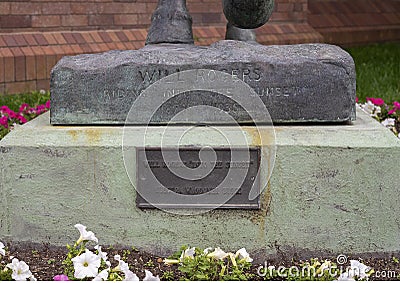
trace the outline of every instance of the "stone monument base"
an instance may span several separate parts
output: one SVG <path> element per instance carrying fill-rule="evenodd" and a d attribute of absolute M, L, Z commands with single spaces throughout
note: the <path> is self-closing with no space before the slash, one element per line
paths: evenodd
<path fill-rule="evenodd" d="M 258 122 L 248 117 L 248 111 L 242 110 L 241 105 L 226 96 L 235 92 L 235 85 L 218 81 L 216 71 L 229 74 L 232 80 L 239 80 L 248 84 L 268 110 L 273 122 L 293 123 L 316 122 L 333 122 L 337 123 L 355 120 L 356 80 L 354 62 L 351 56 L 338 46 L 322 44 L 311 44 L 267 46 L 254 43 L 226 40 L 204 47 L 185 44 L 164 44 L 148 45 L 139 50 L 113 51 L 97 54 L 87 54 L 63 57 L 52 70 L 51 83 L 51 98 L 52 104 L 51 125 L 124 125 L 128 114 L 132 106 L 147 88 L 163 78 L 169 78 L 157 91 L 156 96 L 170 99 L 152 116 L 151 125 L 165 125 L 178 113 L 188 108 L 198 105 L 208 105 L 225 111 L 240 124 Z M 140 118 L 150 114 L 161 105 L 153 105 L 149 103 L 136 110 L 137 117 L 129 123 L 143 125 Z M 176 124 L 189 123 L 197 125 L 199 121 L 209 124 L 222 123 L 221 119 L 210 119 L 206 114 L 199 114 L 186 121 L 175 121 Z M 186 92 L 186 87 L 201 83 L 214 85 L 217 79 L 218 83 L 211 93 L 202 91 L 201 93 Z M 195 69 L 199 71 L 191 77 L 186 77 L 182 72 Z M 171 74 L 177 74 L 174 80 L 169 79 Z M 226 93 L 225 97 L 217 96 L 221 92 Z"/>
<path fill-rule="evenodd" d="M 350 125 L 276 126 L 277 156 L 270 183 L 261 197 L 261 210 L 215 210 L 204 214 L 188 216 L 171 214 L 155 209 L 138 209 L 135 204 L 136 193 L 128 178 L 123 162 L 121 146 L 123 127 L 80 127 L 50 126 L 48 113 L 14 130 L 0 142 L 1 158 L 0 201 L 0 240 L 25 241 L 40 243 L 46 242 L 56 245 L 63 245 L 76 239 L 77 233 L 73 225 L 80 222 L 96 233 L 102 244 L 123 244 L 165 255 L 185 244 L 189 244 L 201 247 L 220 247 L 227 250 L 233 250 L 244 247 L 254 256 L 264 260 L 266 254 L 273 255 L 280 253 L 289 257 L 295 252 L 309 251 L 314 256 L 324 253 L 359 253 L 400 251 L 400 216 L 398 174 L 397 164 L 400 164 L 400 141 L 387 130 L 365 114 L 358 110 L 358 119 Z M 190 142 L 199 145 L 212 145 L 213 138 L 205 127 L 197 127 L 197 139 Z M 162 132 L 163 126 L 147 129 L 155 135 Z M 251 139 L 252 127 L 246 127 L 245 131 Z M 137 132 L 145 129 L 137 126 Z M 258 144 L 255 138 L 251 143 Z"/>

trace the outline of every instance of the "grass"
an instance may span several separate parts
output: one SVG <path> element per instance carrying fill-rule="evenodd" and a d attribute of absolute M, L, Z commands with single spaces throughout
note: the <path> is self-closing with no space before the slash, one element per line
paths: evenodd
<path fill-rule="evenodd" d="M 373 97 L 385 99 L 385 102 L 391 103 L 394 101 L 400 101 L 400 43 L 386 43 L 384 44 L 377 44 L 368 46 L 348 48 L 347 50 L 353 57 L 355 62 L 357 75 L 357 96 L 363 103 L 367 97 Z"/>

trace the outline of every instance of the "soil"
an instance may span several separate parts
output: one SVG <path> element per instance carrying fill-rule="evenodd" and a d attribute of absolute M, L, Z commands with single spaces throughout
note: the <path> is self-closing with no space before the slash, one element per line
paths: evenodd
<path fill-rule="evenodd" d="M 2 264 L 10 262 L 9 256 L 13 256 L 24 261 L 30 266 L 31 271 L 38 281 L 51 281 L 56 274 L 63 274 L 63 269 L 62 263 L 68 250 L 63 247 L 56 247 L 45 244 L 20 244 L 4 243 L 7 247 L 7 256 L 2 258 Z M 119 254 L 128 263 L 131 270 L 139 276 L 142 280 L 145 276 L 144 271 L 146 269 L 152 272 L 154 276 L 158 275 L 163 280 L 179 280 L 182 276 L 178 269 L 178 265 L 167 265 L 163 263 L 163 258 L 133 249 L 125 249 L 116 247 L 108 248 L 102 247 L 103 251 L 107 252 L 113 266 L 117 266 L 117 262 L 113 260 L 115 254 Z M 358 260 L 374 269 L 375 273 L 371 276 L 370 280 L 376 281 L 383 280 L 396 280 L 400 273 L 400 264 L 395 262 L 392 255 L 388 255 L 384 258 L 367 258 L 349 257 L 349 258 Z M 295 258 L 289 262 L 266 259 L 269 264 L 277 266 L 283 265 L 289 267 L 294 265 L 298 266 L 301 260 Z M 257 269 L 260 265 L 254 263 L 251 272 L 257 274 Z M 262 280 L 264 279 L 256 274 L 252 280 Z M 173 277 L 164 278 L 165 274 L 173 274 Z M 336 262 L 336 258 L 329 258 L 332 262 Z M 399 258 L 398 253 L 395 257 Z"/>

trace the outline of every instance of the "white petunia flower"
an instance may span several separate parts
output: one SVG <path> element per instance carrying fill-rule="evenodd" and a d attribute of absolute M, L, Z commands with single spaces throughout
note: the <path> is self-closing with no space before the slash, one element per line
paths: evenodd
<path fill-rule="evenodd" d="M 375 105 L 370 101 L 365 102 L 367 103 L 361 105 L 361 107 L 364 111 L 365 112 L 369 114 L 372 114 L 373 113 L 375 109 Z"/>
<path fill-rule="evenodd" d="M 12 270 L 12 279 L 14 279 L 16 281 L 25 281 L 29 278 L 33 277 L 28 265 L 23 261 L 19 261 L 17 258 L 13 258 L 11 263 L 6 266 Z"/>
<path fill-rule="evenodd" d="M 382 125 L 386 127 L 391 126 L 395 126 L 395 119 L 393 118 L 388 118 L 381 122 Z"/>
<path fill-rule="evenodd" d="M 338 279 L 336 280 L 341 281 L 357 281 L 354 279 L 354 275 L 350 273 L 352 272 L 348 271 L 343 273 L 338 277 Z"/>
<path fill-rule="evenodd" d="M 125 281 L 139 281 L 139 279 L 136 274 L 129 270 L 129 267 L 128 263 L 127 263 L 122 260 L 120 255 L 116 255 L 115 254 L 114 259 L 119 262 L 118 266 L 114 268 L 114 271 L 119 271 L 123 272 L 125 277 L 124 280 Z"/>
<path fill-rule="evenodd" d="M 234 256 L 239 258 L 239 260 L 241 259 L 245 259 L 245 261 L 250 263 L 250 262 L 254 261 L 253 260 L 248 253 L 245 248 L 243 248 L 239 249 L 236 253 L 236 255 Z"/>
<path fill-rule="evenodd" d="M 94 241 L 94 242 L 98 243 L 98 239 L 97 239 L 92 231 L 87 231 L 86 228 L 87 230 L 86 226 L 85 226 L 81 224 L 76 224 L 74 227 L 78 229 L 80 233 L 80 237 L 77 242 L 77 244 L 81 243 L 81 242 L 86 240 L 90 241 Z"/>
<path fill-rule="evenodd" d="M 230 254 L 226 253 L 218 247 L 213 251 L 214 252 L 208 254 L 207 257 L 209 257 L 219 260 L 223 259 L 229 255 Z"/>
<path fill-rule="evenodd" d="M 109 268 L 102 270 L 101 272 L 97 274 L 97 276 L 92 280 L 95 281 L 106 281 L 108 280 L 109 272 Z"/>
<path fill-rule="evenodd" d="M 98 251 L 98 256 L 106 262 L 107 262 L 107 254 L 106 252 L 102 252 L 102 249 L 100 245 L 96 245 L 94 248 Z"/>
<path fill-rule="evenodd" d="M 124 273 L 125 277 L 123 281 L 140 281 L 137 275 L 128 269 L 129 270 L 125 270 Z"/>
<path fill-rule="evenodd" d="M 183 251 L 182 252 L 181 257 L 180 255 L 180 259 L 182 262 L 184 258 L 194 258 L 195 251 L 195 247 L 189 249 L 187 249 Z"/>
<path fill-rule="evenodd" d="M 0 255 L 5 256 L 5 248 L 4 250 L 5 246 L 1 241 L 0 243 Z"/>
<path fill-rule="evenodd" d="M 211 247 L 207 247 L 209 248 L 204 249 L 203 254 L 206 255 L 213 249 Z"/>
<path fill-rule="evenodd" d="M 79 279 L 83 279 L 89 277 L 96 277 L 98 274 L 98 267 L 99 269 L 101 263 L 101 259 L 95 254 L 87 249 L 86 249 L 85 253 L 82 254 L 72 259 L 72 261 L 74 265 L 74 277 L 75 277 Z"/>
<path fill-rule="evenodd" d="M 351 266 L 351 271 L 353 271 L 355 276 L 356 276 L 360 279 L 364 279 L 368 277 L 370 275 L 366 274 L 371 270 L 371 268 L 360 262 L 356 260 L 350 260 Z"/>
<path fill-rule="evenodd" d="M 338 281 L 355 281 L 355 277 L 362 280 L 363 279 L 368 279 L 369 275 L 370 274 L 366 274 L 372 269 L 356 260 L 350 260 L 351 265 L 346 272 L 343 273 L 339 276 Z"/>
<path fill-rule="evenodd" d="M 145 271 L 145 279 L 144 277 L 143 281 L 160 281 L 160 280 L 159 276 L 154 276 L 150 271 L 146 270 Z"/>

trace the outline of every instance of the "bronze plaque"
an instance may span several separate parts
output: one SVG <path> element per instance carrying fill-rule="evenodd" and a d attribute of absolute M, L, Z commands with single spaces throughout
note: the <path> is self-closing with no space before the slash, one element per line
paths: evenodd
<path fill-rule="evenodd" d="M 137 192 L 136 203 L 137 207 L 142 208 L 196 208 L 207 209 L 218 208 L 241 209 L 260 209 L 259 199 L 260 191 L 259 172 L 261 155 L 259 147 L 245 148 L 213 148 L 207 147 L 202 149 L 193 147 L 163 148 L 145 147 L 147 148 L 137 148 L 136 154 L 137 158 L 137 182 L 136 188 Z"/>

